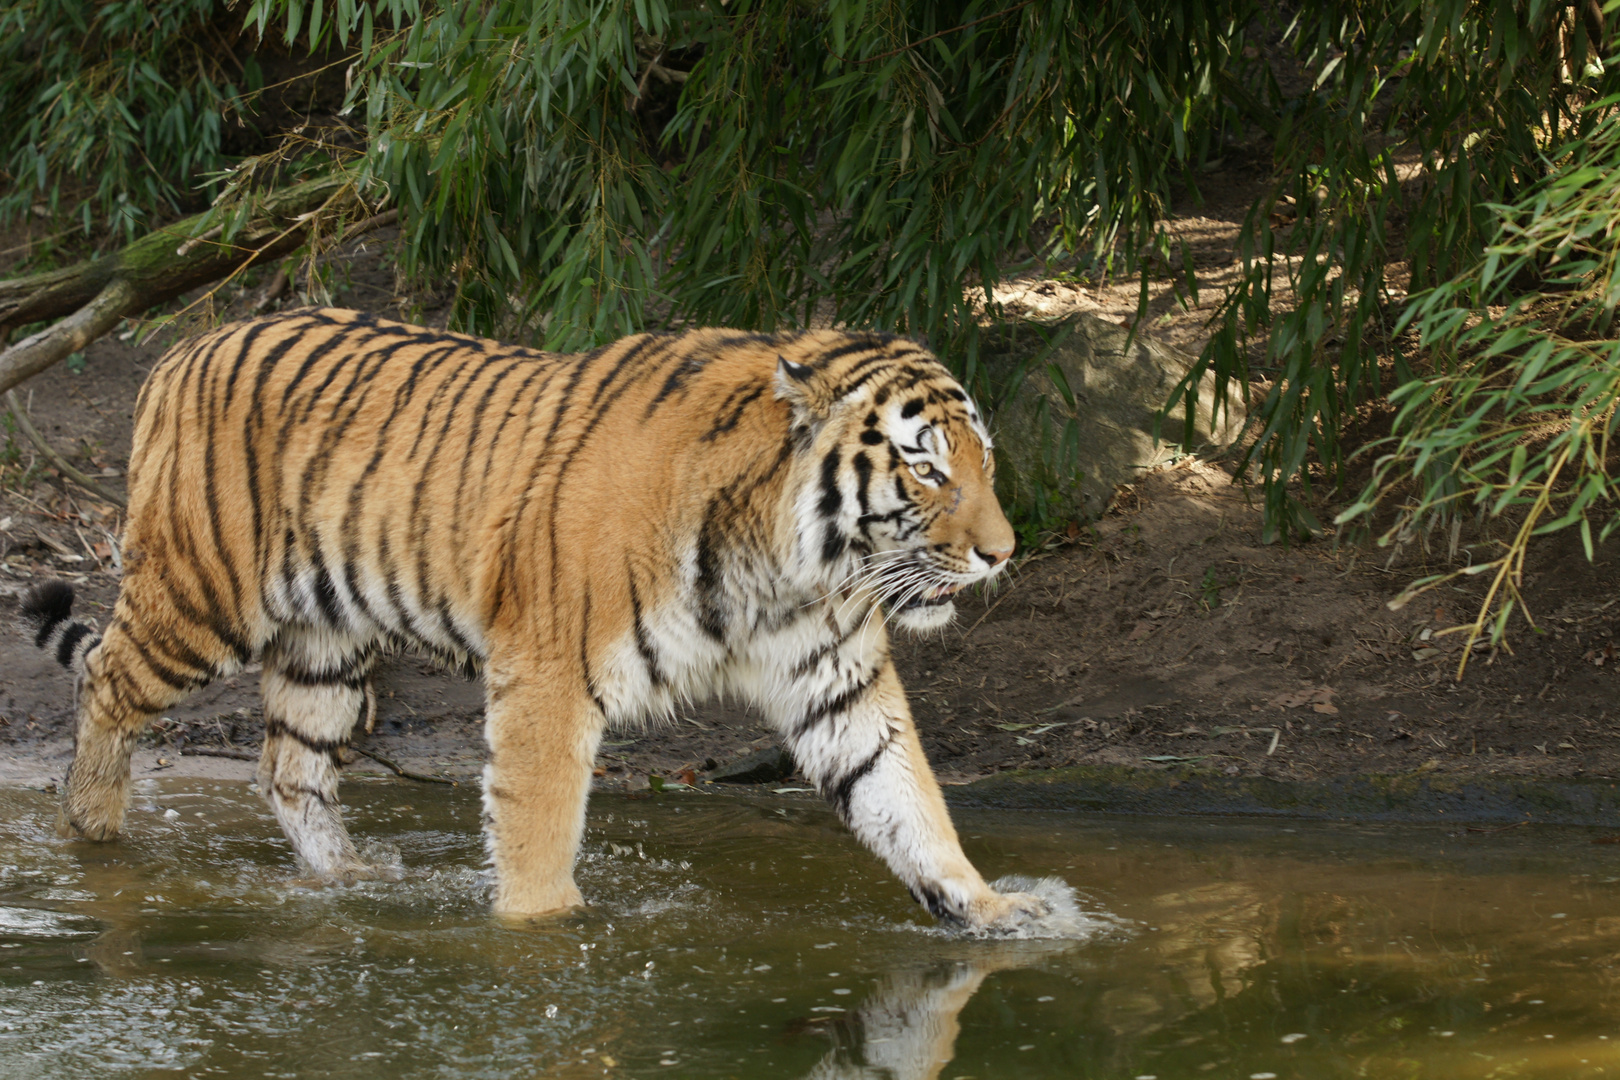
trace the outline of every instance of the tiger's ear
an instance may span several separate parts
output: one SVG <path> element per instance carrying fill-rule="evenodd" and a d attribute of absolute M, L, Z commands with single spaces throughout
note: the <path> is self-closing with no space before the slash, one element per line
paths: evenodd
<path fill-rule="evenodd" d="M 777 370 L 774 381 L 776 397 L 789 403 L 796 420 L 817 428 L 826 421 L 831 412 L 833 398 L 823 374 L 810 365 L 796 363 L 779 354 Z"/>

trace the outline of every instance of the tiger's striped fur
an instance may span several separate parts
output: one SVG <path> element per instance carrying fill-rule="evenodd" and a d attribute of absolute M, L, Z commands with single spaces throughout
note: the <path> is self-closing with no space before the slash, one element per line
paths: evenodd
<path fill-rule="evenodd" d="M 982 927 L 1041 913 L 1041 900 L 992 891 L 964 856 L 923 753 L 889 654 L 886 620 L 925 630 L 952 618 L 951 593 L 1002 569 L 1015 541 L 991 489 L 990 439 L 971 401 L 944 367 L 912 340 L 874 334 L 822 331 L 773 336 L 714 329 L 632 337 L 585 355 L 552 355 L 335 310 L 306 310 L 227 326 L 174 347 L 154 370 L 138 398 L 121 596 L 99 640 L 69 621 L 60 585 L 31 606 L 39 639 L 81 670 L 76 755 L 63 795 L 64 828 L 95 840 L 115 837 L 123 821 L 133 741 L 150 719 L 196 688 L 262 657 L 265 738 L 258 780 L 299 856 L 323 876 L 365 872 L 340 818 L 336 758 L 363 707 L 378 649 L 395 643 L 419 646 L 483 670 L 487 696 L 486 824 L 500 912 L 537 914 L 581 903 L 572 875 L 594 759 L 604 727 L 671 711 L 677 702 L 729 691 L 757 705 L 841 816 L 937 917 Z"/>

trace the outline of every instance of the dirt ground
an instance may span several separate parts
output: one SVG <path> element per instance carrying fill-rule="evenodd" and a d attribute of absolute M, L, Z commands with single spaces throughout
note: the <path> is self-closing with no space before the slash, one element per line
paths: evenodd
<path fill-rule="evenodd" d="M 1525 594 L 1543 632 L 1515 631 L 1512 652 L 1477 651 L 1463 681 L 1453 679 L 1461 637 L 1431 635 L 1472 617 L 1479 583 L 1432 592 L 1398 613 L 1385 606 L 1411 579 L 1435 568 L 1419 545 L 1398 553 L 1318 541 L 1287 547 L 1261 544 L 1259 509 L 1218 465 L 1190 462 L 1149 475 L 1120 494 L 1115 510 L 1071 544 L 1026 558 L 998 592 L 961 599 L 957 625 L 934 637 L 898 640 L 896 655 L 930 759 L 946 782 L 959 783 L 1004 770 L 1096 764 L 1308 779 L 1367 773 L 1497 774 L 1528 777 L 1620 777 L 1614 634 L 1620 608 L 1612 544 L 1588 564 L 1576 541 L 1556 538 L 1533 554 Z M 107 611 L 117 591 L 118 509 L 60 481 L 19 434 L 0 432 L 0 616 L 6 622 L 23 588 L 56 575 L 78 584 L 83 615 Z M 51 371 L 20 391 L 30 415 L 56 448 L 121 489 L 135 392 L 170 337 L 140 343 L 115 334 L 90 347 L 82 363 Z M 385 664 L 376 732 L 358 741 L 366 751 L 422 774 L 469 777 L 483 762 L 480 687 L 406 654 Z M 71 681 L 18 633 L 0 635 L 0 781 L 45 784 L 60 776 L 70 754 Z M 260 734 L 256 676 L 251 672 L 200 692 L 157 725 L 136 761 L 137 774 L 248 776 Z M 763 725 L 743 711 L 712 703 L 668 723 L 610 734 L 598 764 L 602 787 L 646 788 L 649 778 L 701 772 L 771 742 Z M 1230 266 L 1230 245 L 1253 182 L 1239 174 L 1177 218 L 1205 281 L 1201 307 L 1181 311 L 1165 288 L 1153 294 L 1148 332 L 1193 350 Z M 443 318 L 433 296 L 398 299 L 382 233 L 344 256 L 332 302 L 432 322 Z M 1136 285 L 1090 286 L 1031 274 L 998 294 L 1010 315 L 1053 316 L 1080 309 L 1122 322 L 1135 317 Z M 360 756 L 354 771 L 385 771 L 374 757 Z"/>

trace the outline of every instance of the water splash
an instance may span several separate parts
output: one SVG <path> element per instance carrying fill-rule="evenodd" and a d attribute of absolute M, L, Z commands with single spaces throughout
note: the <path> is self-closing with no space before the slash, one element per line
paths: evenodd
<path fill-rule="evenodd" d="M 1076 890 L 1060 878 L 1048 877 L 1038 879 L 1021 875 L 1008 875 L 994 881 L 990 887 L 998 893 L 1023 893 L 1035 896 L 1047 903 L 1048 911 L 1045 915 L 1029 918 L 1009 928 L 989 928 L 976 932 L 975 936 L 1020 940 L 1031 939 L 1063 939 L 1086 940 L 1114 927 L 1113 920 L 1089 916 L 1081 911 Z"/>

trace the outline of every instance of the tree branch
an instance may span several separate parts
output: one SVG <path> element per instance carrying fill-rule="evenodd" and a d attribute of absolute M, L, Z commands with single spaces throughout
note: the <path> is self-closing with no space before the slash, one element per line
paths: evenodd
<path fill-rule="evenodd" d="M 285 255 L 303 243 L 308 228 L 301 216 L 323 207 L 353 181 L 341 171 L 259 197 L 250 222 L 226 243 L 210 238 L 212 230 L 201 228 L 207 215 L 192 216 L 140 238 L 116 253 L 71 267 L 0 283 L 0 330 L 36 321 L 64 318 L 97 299 L 116 279 L 135 287 L 131 303 L 139 306 L 123 314 L 133 314 L 220 279 L 248 265 Z M 0 382 L 0 389 L 13 384 Z"/>
<path fill-rule="evenodd" d="M 65 358 L 111 330 L 132 308 L 139 294 L 136 286 L 126 280 L 115 278 L 105 285 L 95 297 L 67 317 L 0 352 L 0 390 L 9 390 L 19 383 Z"/>
<path fill-rule="evenodd" d="M 250 220 L 229 241 L 220 241 L 218 229 L 204 227 L 207 215 L 193 216 L 137 240 L 116 253 L 72 267 L 0 283 L 0 333 L 19 324 L 51 319 L 61 320 L 0 353 L 0 393 L 83 348 L 113 328 L 121 320 L 195 289 L 233 276 L 253 265 L 280 258 L 299 248 L 308 237 L 312 217 L 333 207 L 352 187 L 353 179 L 342 170 L 258 197 Z M 394 221 L 398 213 L 389 211 L 368 217 L 344 231 L 343 240 Z"/>

